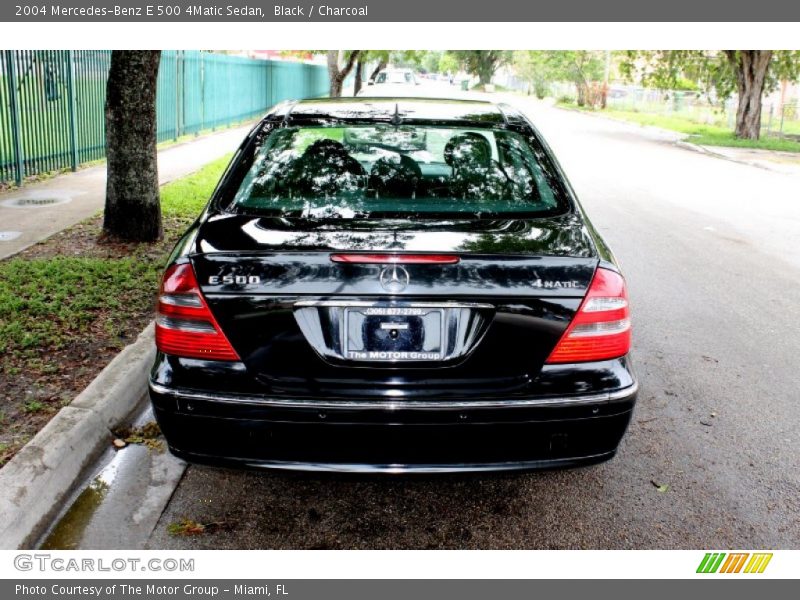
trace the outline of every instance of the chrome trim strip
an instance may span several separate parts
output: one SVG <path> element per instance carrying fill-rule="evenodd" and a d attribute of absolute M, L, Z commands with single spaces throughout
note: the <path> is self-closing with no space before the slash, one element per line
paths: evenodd
<path fill-rule="evenodd" d="M 267 460 L 229 459 L 243 466 L 260 469 L 315 472 L 376 474 L 432 474 L 530 470 L 548 468 L 560 468 L 600 462 L 612 458 L 616 451 L 578 457 L 485 463 L 441 464 L 387 464 L 302 462 Z M 191 461 L 192 455 L 201 459 L 206 455 L 187 453 L 186 458 Z"/>
<path fill-rule="evenodd" d="M 286 399 L 241 395 L 226 395 L 169 388 L 151 381 L 149 385 L 153 392 L 182 399 L 255 406 L 284 408 L 327 409 L 419 410 L 458 410 L 504 408 L 518 408 L 544 406 L 553 407 L 606 403 L 624 399 L 638 393 L 638 381 L 626 388 L 612 392 L 588 395 L 498 400 L 499 399 L 452 401 L 438 400 L 434 401 L 418 400 L 377 400 L 373 401 L 355 400 L 318 400 Z"/>
<path fill-rule="evenodd" d="M 387 297 L 386 299 L 378 301 L 358 301 L 340 300 L 318 301 L 297 301 L 293 306 L 298 308 L 307 307 L 390 307 L 427 308 L 473 308 L 492 309 L 496 308 L 493 304 L 477 303 L 437 302 L 408 302 L 396 297 Z"/>

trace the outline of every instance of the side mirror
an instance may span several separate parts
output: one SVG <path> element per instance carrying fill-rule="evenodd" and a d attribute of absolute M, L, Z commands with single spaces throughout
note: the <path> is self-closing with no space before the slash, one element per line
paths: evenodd
<path fill-rule="evenodd" d="M 369 80 L 367 83 L 367 85 L 370 85 L 368 86 L 374 85 L 374 81 L 373 80 Z"/>

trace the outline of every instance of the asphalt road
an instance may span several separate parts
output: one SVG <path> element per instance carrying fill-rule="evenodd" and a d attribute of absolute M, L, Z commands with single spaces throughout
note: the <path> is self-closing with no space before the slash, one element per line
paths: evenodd
<path fill-rule="evenodd" d="M 800 548 L 800 434 L 800 325 L 800 178 L 677 148 L 672 137 L 601 118 L 539 106 L 527 107 L 555 150 L 592 219 L 614 249 L 628 277 L 633 308 L 635 359 L 642 386 L 636 414 L 616 459 L 601 465 L 577 470 L 516 475 L 378 478 L 257 473 L 189 466 L 145 545 L 151 548 L 517 548 L 534 549 L 575 548 Z M 215 532 L 187 537 L 169 535 L 167 526 L 184 518 L 222 525 Z"/>

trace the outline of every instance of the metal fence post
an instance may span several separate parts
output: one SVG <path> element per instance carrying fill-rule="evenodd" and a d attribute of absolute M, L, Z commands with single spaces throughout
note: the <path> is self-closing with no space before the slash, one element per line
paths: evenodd
<path fill-rule="evenodd" d="M 77 171 L 78 165 L 77 119 L 76 95 L 74 87 L 75 75 L 75 70 L 74 51 L 70 49 L 67 53 L 67 88 L 70 132 L 70 145 L 71 167 L 71 171 Z"/>
<path fill-rule="evenodd" d="M 0 179 L 22 185 L 26 177 L 65 167 L 76 170 L 85 162 L 104 156 L 104 104 L 110 51 L 17 51 L 0 49 L 0 153 L 2 157 Z M 241 58 L 204 52 L 166 51 L 162 55 L 157 99 L 159 140 L 178 139 L 188 133 L 198 134 L 208 128 L 215 130 L 256 116 L 278 101 L 291 97 L 319 96 L 327 86 L 327 71 L 324 66 Z M 174 68 L 169 60 L 176 60 Z"/>
<path fill-rule="evenodd" d="M 268 80 L 267 82 L 268 90 L 268 106 L 275 105 L 275 99 L 273 91 L 273 79 L 274 63 L 272 60 L 268 60 L 267 76 Z"/>
<path fill-rule="evenodd" d="M 204 52 L 200 51 L 199 59 L 200 63 L 199 65 L 200 73 L 199 81 L 200 91 L 200 112 L 201 116 L 200 121 L 201 122 L 199 131 L 203 131 L 205 128 L 205 113 L 206 109 L 205 96 L 205 67 Z"/>
<path fill-rule="evenodd" d="M 183 123 L 182 125 L 183 101 L 183 54 L 183 50 L 177 50 L 175 58 L 175 80 L 176 98 L 175 131 L 174 136 L 175 142 L 182 135 Z"/>
<path fill-rule="evenodd" d="M 6 53 L 8 77 L 9 77 L 9 93 L 12 136 L 14 148 L 16 172 L 15 179 L 17 185 L 21 185 L 25 176 L 23 150 L 21 137 L 22 133 L 21 130 L 20 113 L 17 84 L 18 86 L 15 59 L 15 51 L 7 50 Z"/>

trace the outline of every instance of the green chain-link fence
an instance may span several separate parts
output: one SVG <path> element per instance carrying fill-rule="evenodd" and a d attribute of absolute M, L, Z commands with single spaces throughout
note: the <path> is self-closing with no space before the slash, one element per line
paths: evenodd
<path fill-rule="evenodd" d="M 20 183 L 29 176 L 65 168 L 75 168 L 82 163 L 103 158 L 105 153 L 104 110 L 106 83 L 111 51 L 0 51 L 0 182 L 13 181 Z M 328 76 L 325 66 L 300 63 L 262 60 L 196 51 L 162 51 L 157 92 L 158 140 L 164 141 L 210 129 L 220 128 L 259 116 L 270 106 L 285 99 L 323 96 L 328 93 Z"/>

